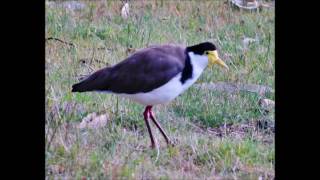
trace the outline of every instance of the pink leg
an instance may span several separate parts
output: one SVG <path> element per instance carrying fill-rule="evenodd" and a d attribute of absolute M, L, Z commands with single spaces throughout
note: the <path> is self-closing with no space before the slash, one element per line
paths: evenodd
<path fill-rule="evenodd" d="M 156 125 L 165 139 L 167 144 L 170 145 L 168 144 L 172 144 L 170 139 L 166 134 L 160 125 L 156 120 L 154 117 L 152 110 L 152 106 L 150 106 L 149 113 L 150 116 L 155 125 Z"/>
<path fill-rule="evenodd" d="M 143 112 L 145 122 L 148 130 L 151 141 L 151 147 L 154 148 L 155 148 L 155 143 L 153 135 L 151 129 L 148 119 L 149 119 L 149 112 L 151 108 L 151 106 L 147 106 L 145 109 L 144 114 Z"/>

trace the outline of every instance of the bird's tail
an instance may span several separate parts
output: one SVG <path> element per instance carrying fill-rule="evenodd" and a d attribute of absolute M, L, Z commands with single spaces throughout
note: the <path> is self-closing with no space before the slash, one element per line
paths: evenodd
<path fill-rule="evenodd" d="M 83 84 L 83 82 L 79 82 L 79 83 L 72 85 L 72 90 L 70 91 L 75 92 L 85 92 L 86 90 Z"/>
<path fill-rule="evenodd" d="M 105 81 L 105 80 L 108 75 L 108 69 L 102 69 L 98 71 L 89 76 L 80 82 L 73 85 L 72 86 L 72 92 L 81 92 L 92 91 L 101 90 L 106 86 Z"/>
<path fill-rule="evenodd" d="M 83 92 L 90 91 L 94 90 L 95 86 L 93 85 L 95 85 L 95 81 L 94 81 L 97 75 L 95 74 L 92 75 L 87 77 L 83 80 L 78 83 L 77 83 L 73 85 L 72 86 L 72 90 L 70 91 L 75 92 Z"/>

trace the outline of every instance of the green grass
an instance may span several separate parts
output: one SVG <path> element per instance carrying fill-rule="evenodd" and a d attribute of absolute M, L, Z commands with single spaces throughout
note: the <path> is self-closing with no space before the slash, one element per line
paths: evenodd
<path fill-rule="evenodd" d="M 46 173 L 48 179 L 64 178 L 87 179 L 236 179 L 257 179 L 260 175 L 266 179 L 274 179 L 274 135 L 272 131 L 255 126 L 260 121 L 274 123 L 273 111 L 266 113 L 259 107 L 258 102 L 261 97 L 257 94 L 248 92 L 227 93 L 192 87 L 169 104 L 153 107 L 158 120 L 172 138 L 176 139 L 178 143 L 175 147 L 167 148 L 161 134 L 153 127 L 156 138 L 160 145 L 160 153 L 157 161 L 157 151 L 149 149 L 150 142 L 142 114 L 144 107 L 129 100 L 108 94 L 88 93 L 71 93 L 71 86 L 78 81 L 78 77 L 98 69 L 122 61 L 127 55 L 127 47 L 142 48 L 152 44 L 179 43 L 190 45 L 205 41 L 213 41 L 218 47 L 220 56 L 230 66 L 230 72 L 225 72 L 218 67 L 208 68 L 197 82 L 207 83 L 220 81 L 236 83 L 265 85 L 274 88 L 274 8 L 264 9 L 258 12 L 237 11 L 221 1 L 144 1 L 130 2 L 130 17 L 126 20 L 120 17 L 121 1 L 83 1 L 87 6 L 84 10 L 71 12 L 65 9 L 46 6 L 46 37 L 54 37 L 74 44 L 74 47 L 52 40 L 46 42 Z M 75 127 L 86 115 L 93 112 L 108 113 L 110 120 L 107 126 L 96 130 L 88 129 L 79 130 Z M 242 45 L 242 37 L 259 38 L 245 50 Z M 274 100 L 274 93 L 269 93 L 266 97 Z M 80 62 L 81 59 L 87 59 L 85 64 Z"/>

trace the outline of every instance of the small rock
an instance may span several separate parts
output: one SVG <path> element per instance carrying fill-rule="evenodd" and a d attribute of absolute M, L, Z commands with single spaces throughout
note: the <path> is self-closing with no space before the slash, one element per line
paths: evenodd
<path fill-rule="evenodd" d="M 106 125 L 108 121 L 108 117 L 107 114 L 98 115 L 94 112 L 86 116 L 79 125 L 78 127 L 79 129 L 88 128 L 96 129 L 102 127 Z"/>
<path fill-rule="evenodd" d="M 127 19 L 129 15 L 129 4 L 127 3 L 125 3 L 121 10 L 121 16 L 125 19 Z"/>
<path fill-rule="evenodd" d="M 249 46 L 251 44 L 257 41 L 257 40 L 252 38 L 244 37 L 242 40 L 242 44 L 244 49 L 247 49 Z"/>
<path fill-rule="evenodd" d="M 272 100 L 268 99 L 260 99 L 259 102 L 260 107 L 264 108 L 262 109 L 270 110 L 274 108 L 275 104 L 276 103 Z"/>
<path fill-rule="evenodd" d="M 255 0 L 231 0 L 231 3 L 237 7 L 241 9 L 249 10 L 253 10 L 259 8 L 259 3 Z"/>

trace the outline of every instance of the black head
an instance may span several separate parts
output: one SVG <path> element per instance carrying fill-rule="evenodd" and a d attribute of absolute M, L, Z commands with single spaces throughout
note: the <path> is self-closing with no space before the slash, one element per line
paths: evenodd
<path fill-rule="evenodd" d="M 187 47 L 187 52 L 192 52 L 199 55 L 203 55 L 205 51 L 212 51 L 216 50 L 216 46 L 210 42 L 205 42 L 203 43 L 202 43 L 192 46 Z"/>

